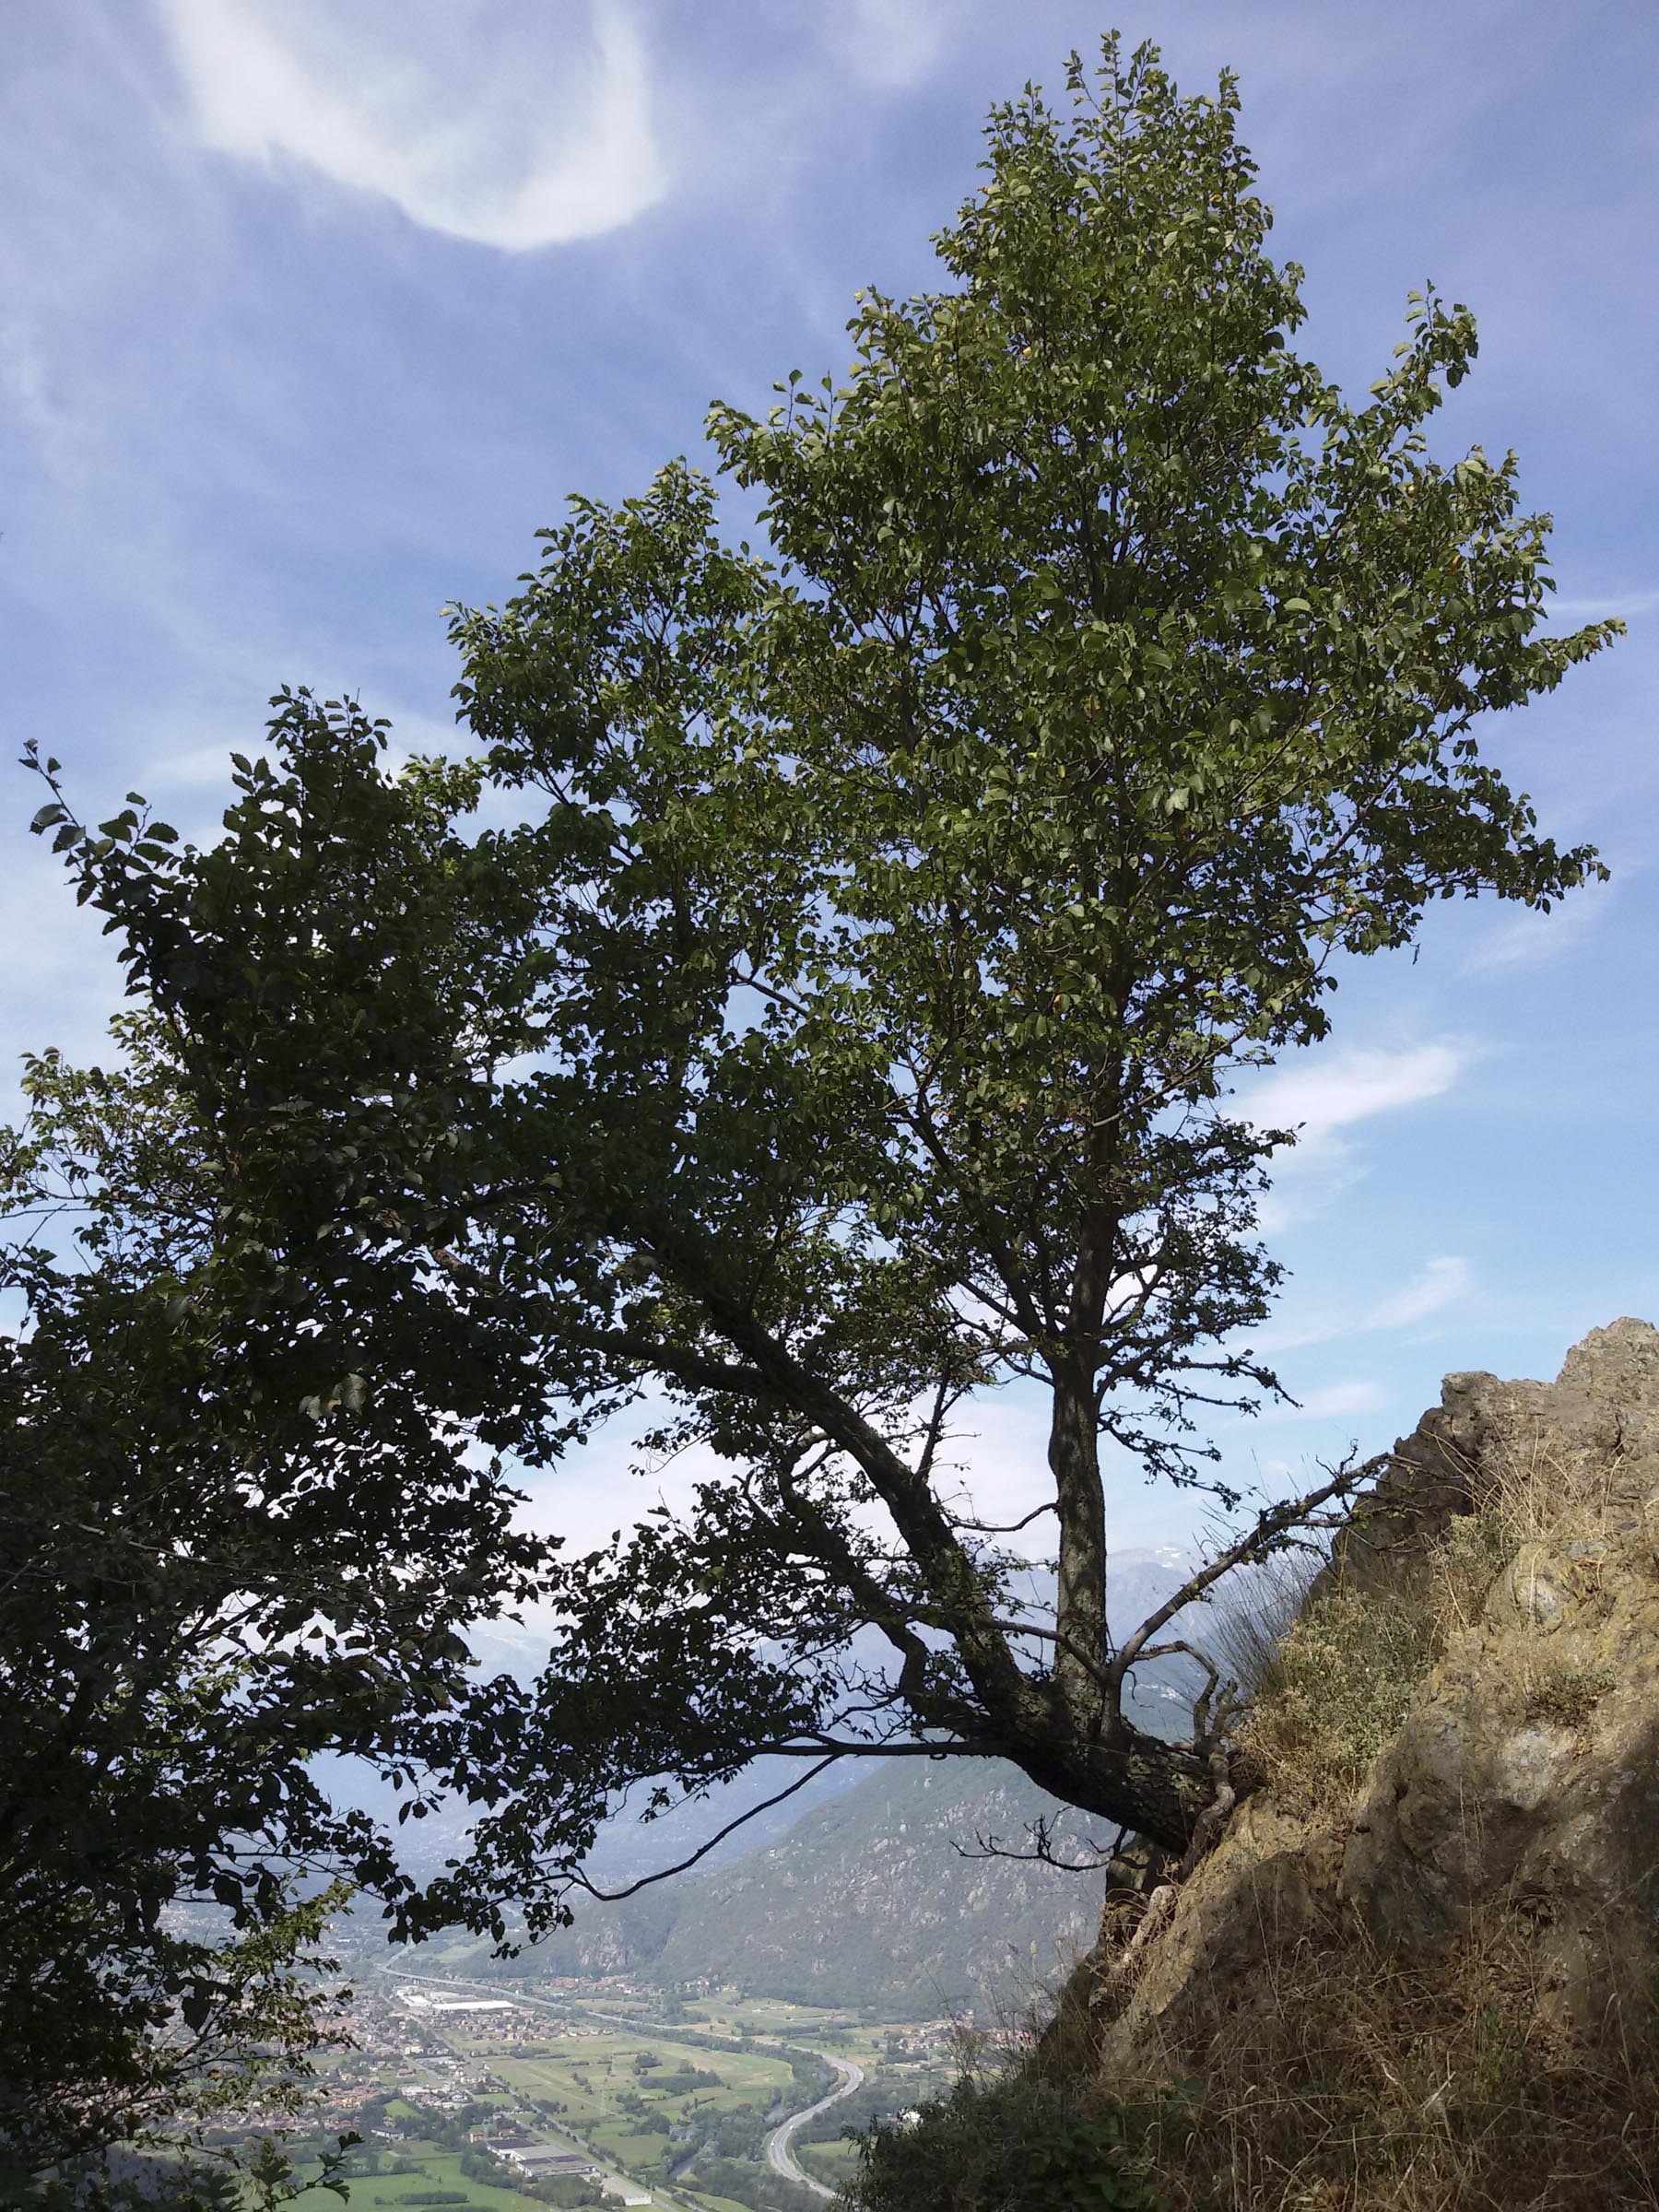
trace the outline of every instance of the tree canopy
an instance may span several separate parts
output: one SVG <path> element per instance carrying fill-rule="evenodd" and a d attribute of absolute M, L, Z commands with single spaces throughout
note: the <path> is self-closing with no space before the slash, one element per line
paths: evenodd
<path fill-rule="evenodd" d="M 394 1848 L 361 1814 L 332 1806 L 313 1759 L 323 1749 L 391 1758 L 400 1723 L 463 1693 L 468 1653 L 459 1631 L 532 1588 L 542 1547 L 509 1525 L 509 1494 L 479 1440 L 518 1437 L 481 1315 L 457 1328 L 450 1305 L 364 1226 L 408 1201 L 412 1167 L 428 1234 L 442 1203 L 435 1159 L 461 1156 L 471 1079 L 452 1035 L 475 1035 L 457 947 L 488 920 L 488 898 L 465 922 L 444 882 L 442 811 L 406 788 L 375 788 L 376 735 L 349 714 L 323 715 L 288 709 L 315 741 L 290 751 L 291 773 L 247 766 L 220 844 L 181 864 L 169 826 L 126 812 L 88 833 L 54 800 L 36 818 L 88 872 L 125 857 L 149 962 L 179 987 L 152 986 L 116 1025 L 112 1065 L 78 1071 L 50 1052 L 26 1063 L 27 1119 L 3 1149 L 8 1332 L 0 1338 L 0 1520 L 6 1566 L 0 1605 L 0 2188 L 58 2169 L 70 2203 L 93 2202 L 76 2164 L 115 2143 L 181 2142 L 180 2126 L 249 2102 L 276 2114 L 331 2017 L 313 1954 L 344 1878 L 396 1890 Z M 396 993 L 396 1025 L 365 1025 L 362 1009 L 382 987 Z M 418 1099 L 400 1093 L 405 1065 L 419 1064 Z M 188 881 L 189 928 L 168 901 Z M 396 919 L 381 926 L 373 908 L 390 889 Z"/>
<path fill-rule="evenodd" d="M 224 1249 L 241 1302 L 211 1371 L 236 1374 L 265 1468 L 330 1462 L 294 1484 L 222 1463 L 215 1493 L 327 1568 L 286 1586 L 258 1658 L 292 1711 L 302 1623 L 339 1617 L 327 1665 L 358 1669 L 337 1734 L 486 1806 L 472 1857 L 418 1898 L 386 1881 L 402 1928 L 553 1919 L 606 1810 L 641 1782 L 665 1800 L 733 1777 L 758 1757 L 1000 1756 L 1065 1801 L 1185 1851 L 1218 1788 L 1213 1710 L 1182 1746 L 1135 1728 L 1123 1692 L 1150 1638 L 1113 1644 L 1106 1622 L 1112 1484 L 1126 1465 L 1181 1484 L 1214 1480 L 1205 1423 L 1277 1387 L 1250 1342 L 1279 1279 L 1254 1220 L 1275 1147 L 1232 1096 L 1238 1073 L 1325 1035 L 1341 961 L 1409 944 L 1430 900 L 1485 892 L 1544 908 L 1599 870 L 1591 850 L 1559 851 L 1477 745 L 1477 719 L 1548 691 L 1618 627 L 1547 629 L 1547 519 L 1523 511 L 1513 457 L 1435 458 L 1427 426 L 1477 350 L 1469 312 L 1425 290 L 1392 366 L 1356 405 L 1298 352 L 1300 270 L 1274 262 L 1229 78 L 1213 99 L 1181 98 L 1150 52 L 1107 46 L 1058 108 L 1032 90 L 992 113 L 983 184 L 938 240 L 941 288 L 909 300 L 861 295 L 847 381 L 787 382 L 766 419 L 716 406 L 709 426 L 720 469 L 760 506 L 759 549 L 723 528 L 714 483 L 682 462 L 619 506 L 578 499 L 509 604 L 454 616 L 469 760 L 389 773 L 372 724 L 298 693 L 279 702 L 276 765 L 243 763 L 225 841 L 201 852 L 167 841 L 135 806 L 94 834 L 47 811 L 88 897 L 119 931 L 152 1051 L 206 1130 L 198 1251 Z M 647 1406 L 653 1453 L 706 1445 L 717 1465 L 682 1516 L 660 1510 L 591 1556 L 515 1550 L 498 1453 L 545 1464 L 610 1413 Z M 1004 1535 L 978 1522 L 947 1461 L 967 1396 L 1018 1380 L 1053 1407 L 1040 1511 L 1053 1519 L 1054 1603 L 1022 1603 Z M 468 1682 L 442 1638 L 533 1579 L 559 1622 L 539 1679 Z M 195 1311 L 176 1261 L 140 1248 L 131 1296 Z"/>

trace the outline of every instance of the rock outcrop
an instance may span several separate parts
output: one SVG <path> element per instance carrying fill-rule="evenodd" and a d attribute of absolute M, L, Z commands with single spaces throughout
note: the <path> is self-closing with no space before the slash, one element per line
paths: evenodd
<path fill-rule="evenodd" d="M 1086 2010 L 1104 2079 L 1204 2078 L 1249 2049 L 1252 2018 L 1265 2023 L 1288 2003 L 1362 2004 L 1364 1977 L 1413 1982 L 1426 2018 L 1477 1948 L 1500 1944 L 1509 2006 L 1529 2048 L 1548 2035 L 1592 2067 L 1651 2037 L 1659 1986 L 1659 1331 L 1622 1319 L 1574 1347 L 1553 1385 L 1456 1373 L 1341 1535 L 1293 1634 L 1306 1633 L 1319 1607 L 1342 1593 L 1370 1607 L 1404 1606 L 1425 1624 L 1425 1670 L 1397 1726 L 1347 1803 L 1315 1803 L 1270 1766 L 1214 1850 L 1179 1888 L 1110 1895 L 1101 1939 L 1066 1994 L 1074 2026 Z M 1406 2062 L 1355 2014 L 1350 2041 L 1377 2042 L 1379 2096 Z M 1648 2203 L 1610 2194 L 1515 2195 L 1514 2203 Z M 1443 2008 L 1449 2021 L 1479 2009 L 1466 1992 Z M 1324 1962 L 1298 1996 L 1296 1962 Z M 1371 2202 L 1361 2193 L 1307 2201 Z"/>
<path fill-rule="evenodd" d="M 1439 1426 L 1467 1469 L 1470 1506 L 1493 1510 L 1522 1539 L 1488 1581 L 1477 1617 L 1452 1637 L 1394 1744 L 1372 1769 L 1342 1857 L 1340 1895 L 1376 1936 L 1397 1947 L 1435 1950 L 1465 1932 L 1481 1907 L 1500 1900 L 1536 1924 L 1546 2006 L 1585 2035 L 1615 2031 L 1631 2000 L 1659 1988 L 1659 1332 L 1625 1319 L 1575 1347 L 1553 1387 L 1461 1374 L 1448 1379 Z"/>

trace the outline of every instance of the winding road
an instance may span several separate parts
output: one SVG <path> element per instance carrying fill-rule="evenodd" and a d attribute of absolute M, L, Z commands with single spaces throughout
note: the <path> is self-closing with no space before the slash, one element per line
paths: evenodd
<path fill-rule="evenodd" d="M 841 2077 L 839 2086 L 813 2104 L 791 2115 L 765 2139 L 766 2160 L 776 2173 L 828 2200 L 837 2194 L 807 2172 L 796 2161 L 791 2148 L 792 2136 L 808 2120 L 819 2114 L 855 2090 L 865 2079 L 864 2070 L 850 2060 L 827 2051 L 814 2052 Z"/>
<path fill-rule="evenodd" d="M 764 2139 L 765 2159 L 776 2173 L 829 2201 L 837 2194 L 797 2164 L 790 2147 L 793 2136 L 806 2122 L 853 2092 L 865 2080 L 865 2070 L 849 2059 L 828 2051 L 815 2050 L 815 2053 L 841 2076 L 839 2086 L 809 2106 L 790 2115 Z M 498 1982 L 479 1982 L 458 1976 L 420 1974 L 403 1968 L 382 1971 L 394 1986 L 403 1983 L 496 1994 L 503 1994 L 505 1984 Z M 597 2019 L 613 2029 L 618 2024 L 607 2015 L 592 2014 L 570 1999 L 549 2000 L 538 1997 L 514 1987 L 512 1992 L 513 2003 L 566 2016 L 574 2015 Z M 702 2041 L 696 2030 L 678 2027 L 677 2041 Z M 660 2200 L 670 2203 L 681 2201 L 668 2197 L 657 2183 Z"/>

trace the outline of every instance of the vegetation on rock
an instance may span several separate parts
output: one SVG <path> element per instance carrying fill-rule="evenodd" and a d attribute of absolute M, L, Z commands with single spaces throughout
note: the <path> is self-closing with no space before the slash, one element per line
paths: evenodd
<path fill-rule="evenodd" d="M 1124 2161 L 1123 2121 L 1110 2107 L 1062 2082 L 1015 2074 L 985 2080 L 966 2074 L 947 2100 L 928 2101 L 909 2117 L 873 2128 L 863 2141 L 860 2173 L 847 2194 L 862 2212 L 1050 2212 L 1061 2204 L 1078 2212 L 1149 2212 L 1157 2200 Z"/>
<path fill-rule="evenodd" d="M 1442 1403 L 1396 1451 L 1394 1477 L 1347 1524 L 1244 1735 L 1266 1782 L 1179 1895 L 1110 1897 L 1100 1945 L 1067 1992 L 1047 2051 L 1142 2115 L 1134 2136 L 1169 2206 L 1217 2212 L 1296 2206 L 1576 2212 L 1651 2206 L 1659 2166 L 1659 1872 L 1654 1694 L 1659 1671 L 1659 1331 L 1624 1320 L 1575 1347 L 1555 1385 L 1449 1376 Z M 1323 1712 L 1307 1698 L 1305 1667 L 1322 1653 L 1342 1694 Z M 1173 2079 L 1188 2091 L 1173 2104 L 1157 2096 Z"/>

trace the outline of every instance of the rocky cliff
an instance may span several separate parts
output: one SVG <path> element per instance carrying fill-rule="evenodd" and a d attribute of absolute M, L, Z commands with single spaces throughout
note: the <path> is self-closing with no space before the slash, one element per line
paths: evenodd
<path fill-rule="evenodd" d="M 1171 2206 L 1600 2207 L 1659 2204 L 1659 2093 L 1653 2018 L 1659 1986 L 1659 1332 L 1623 1319 L 1574 1347 L 1553 1385 L 1456 1373 L 1341 1535 L 1277 1663 L 1266 1669 L 1236 1756 L 1241 1803 L 1216 1848 L 1179 1887 L 1156 1864 L 1119 1867 L 1098 1943 L 1071 1985 L 1050 2039 L 1050 2057 L 1084 2054 L 1107 2089 L 1152 2097 L 1182 2085 L 1153 2123 L 1147 2146 Z"/>

